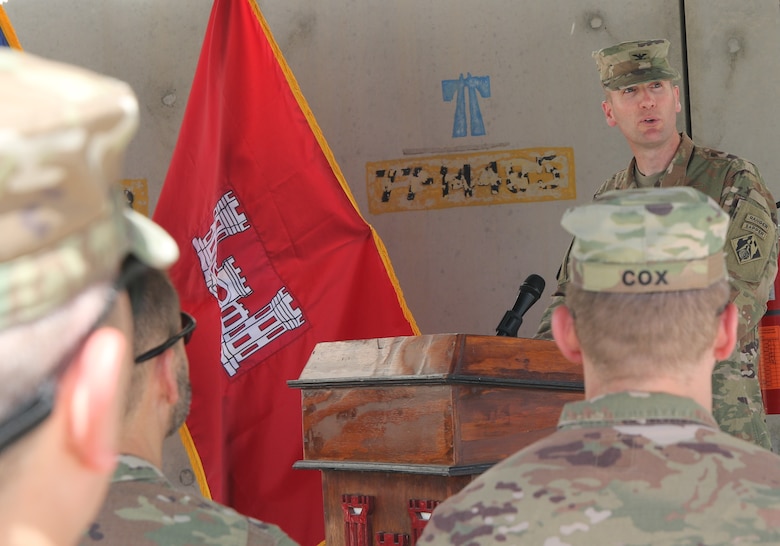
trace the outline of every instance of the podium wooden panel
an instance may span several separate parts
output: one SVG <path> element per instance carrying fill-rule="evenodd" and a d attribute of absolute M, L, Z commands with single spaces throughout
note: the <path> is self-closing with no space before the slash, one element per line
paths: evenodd
<path fill-rule="evenodd" d="M 295 467 L 322 470 L 327 544 L 355 546 L 413 546 L 434 505 L 463 488 L 474 477 L 502 459 L 554 430 L 563 404 L 583 398 L 582 369 L 564 359 L 552 341 L 460 334 L 432 335 L 318 343 L 299 379 L 287 383 L 302 390 L 304 457 Z"/>

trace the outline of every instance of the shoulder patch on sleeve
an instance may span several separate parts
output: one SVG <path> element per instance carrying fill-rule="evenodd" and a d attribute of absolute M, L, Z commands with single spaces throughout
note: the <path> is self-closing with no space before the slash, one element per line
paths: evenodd
<path fill-rule="evenodd" d="M 761 206 L 764 200 L 741 199 L 738 203 L 732 219 L 728 235 L 729 243 L 726 247 L 727 266 L 730 275 L 734 278 L 748 282 L 757 282 L 761 280 L 773 247 L 776 243 L 776 227 L 766 208 Z"/>
<path fill-rule="evenodd" d="M 743 265 L 762 258 L 763 254 L 758 244 L 756 236 L 753 234 L 749 234 L 731 239 L 731 244 L 735 252 L 737 263 Z"/>

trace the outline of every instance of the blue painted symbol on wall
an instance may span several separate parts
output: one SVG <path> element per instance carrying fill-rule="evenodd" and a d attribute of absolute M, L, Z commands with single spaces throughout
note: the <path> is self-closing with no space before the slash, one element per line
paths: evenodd
<path fill-rule="evenodd" d="M 484 98 L 490 98 L 490 76 L 473 76 L 468 72 L 466 78 L 461 74 L 457 80 L 442 80 L 442 87 L 443 101 L 449 102 L 456 97 L 456 106 L 452 136 L 454 138 L 467 136 L 468 132 L 465 103 L 466 99 L 464 90 L 468 88 L 469 106 L 469 123 L 472 136 L 481 136 L 486 134 L 478 100 L 477 93 Z"/>

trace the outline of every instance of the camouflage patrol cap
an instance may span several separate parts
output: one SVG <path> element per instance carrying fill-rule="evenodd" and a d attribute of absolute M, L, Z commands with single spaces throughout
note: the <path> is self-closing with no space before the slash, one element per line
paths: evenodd
<path fill-rule="evenodd" d="M 669 63 L 667 56 L 670 44 L 666 39 L 645 40 L 625 42 L 596 51 L 592 54 L 597 64 L 602 85 L 612 91 L 646 82 L 662 80 L 674 80 L 679 79 L 680 75 Z"/>
<path fill-rule="evenodd" d="M 125 204 L 119 179 L 125 149 L 138 125 L 138 106 L 132 91 L 126 83 L 78 68 L 6 48 L 0 48 L 0 223 L 4 238 L 0 248 L 0 329 L 37 319 L 66 302 L 92 284 L 116 277 L 122 260 L 131 252 L 150 267 L 167 268 L 178 258 L 178 248 L 174 240 L 160 227 Z"/>
<path fill-rule="evenodd" d="M 673 187 L 609 191 L 590 204 L 571 208 L 564 213 L 561 223 L 566 230 L 574 236 L 569 263 L 570 282 L 586 291 L 635 293 L 689 290 L 705 288 L 722 279 L 728 279 L 723 250 L 729 219 L 726 213 L 708 196 L 690 187 Z"/>

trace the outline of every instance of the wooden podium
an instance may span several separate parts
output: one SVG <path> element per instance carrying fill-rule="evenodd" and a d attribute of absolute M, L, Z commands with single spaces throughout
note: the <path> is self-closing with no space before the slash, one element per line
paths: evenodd
<path fill-rule="evenodd" d="M 458 334 L 442 334 L 322 343 L 316 346 L 299 379 L 287 382 L 302 391 L 304 458 L 294 467 L 322 470 L 327 546 L 414 546 L 436 505 L 468 484 L 475 476 L 521 448 L 554 431 L 563 403 L 583 399 L 582 369 L 564 359 L 552 341 Z"/>

